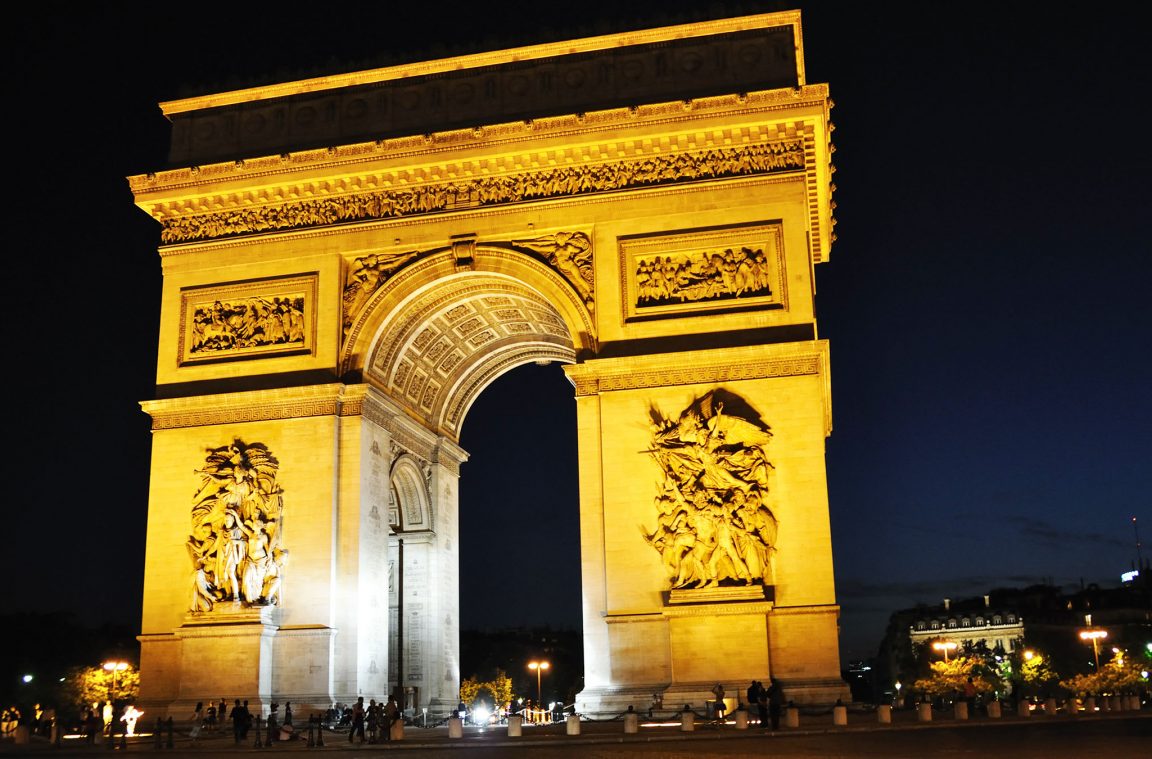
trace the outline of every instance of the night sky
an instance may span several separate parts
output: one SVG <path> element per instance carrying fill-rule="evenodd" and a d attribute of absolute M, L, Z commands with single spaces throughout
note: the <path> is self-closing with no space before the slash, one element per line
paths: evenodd
<path fill-rule="evenodd" d="M 8 194 L 5 294 L 9 397 L 4 549 L 5 611 L 74 611 L 84 622 L 139 625 L 151 433 L 139 401 L 153 399 L 160 290 L 159 226 L 134 206 L 124 177 L 165 168 L 168 131 L 158 101 L 315 75 L 331 63 L 352 70 L 518 45 L 798 7 L 802 9 L 808 82 L 828 82 L 834 102 L 838 241 L 816 271 L 819 333 L 831 342 L 834 429 L 826 453 L 844 660 L 873 656 L 892 610 L 1034 583 L 1115 585 L 1136 559 L 1135 516 L 1146 537 L 1152 534 L 1152 313 L 1146 293 L 1152 283 L 1148 138 L 1150 78 L 1143 28 L 1122 6 L 1001 3 L 987 5 L 862 3 L 696 3 L 473 4 L 450 12 L 441 4 L 352 3 L 304 13 L 294 7 L 220 3 L 215 18 L 198 16 L 199 6 L 182 10 L 24 7 L 5 25 Z M 462 443 L 473 455 L 462 471 L 463 624 L 467 627 L 580 624 L 574 400 L 560 367 L 518 368 L 485 391 L 464 422 Z"/>

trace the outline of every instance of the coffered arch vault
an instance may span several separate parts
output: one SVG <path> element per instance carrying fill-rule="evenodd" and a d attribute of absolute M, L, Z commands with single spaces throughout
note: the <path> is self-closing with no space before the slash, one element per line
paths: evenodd
<path fill-rule="evenodd" d="M 532 362 L 575 363 L 579 351 L 590 352 L 595 346 L 591 316 L 579 296 L 559 275 L 527 255 L 501 248 L 477 245 L 471 252 L 469 265 L 462 269 L 451 250 L 435 254 L 397 273 L 377 292 L 351 326 L 343 354 L 347 368 L 361 372 L 365 381 L 385 393 L 430 429 L 457 441 L 466 412 L 479 393 L 500 375 L 517 366 Z"/>

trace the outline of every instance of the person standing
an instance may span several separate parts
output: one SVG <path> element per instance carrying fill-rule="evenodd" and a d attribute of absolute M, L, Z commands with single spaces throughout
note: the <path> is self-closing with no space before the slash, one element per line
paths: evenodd
<path fill-rule="evenodd" d="M 385 740 L 391 740 L 392 736 L 392 727 L 401 717 L 399 706 L 394 694 L 389 699 L 384 708 L 384 728 Z"/>
<path fill-rule="evenodd" d="M 233 728 L 234 740 L 236 744 L 241 744 L 245 730 L 244 725 L 245 721 L 242 707 L 239 699 L 236 699 L 229 715 L 232 722 Z"/>
<path fill-rule="evenodd" d="M 190 735 L 192 745 L 196 745 L 204 724 L 205 715 L 204 711 L 203 702 L 198 702 L 194 710 L 191 720 Z"/>
<path fill-rule="evenodd" d="M 770 677 L 771 684 L 767 691 L 767 697 L 769 716 L 773 732 L 779 728 L 780 716 L 783 707 L 784 699 L 784 695 L 782 687 L 779 682 L 775 677 Z"/>
<path fill-rule="evenodd" d="M 359 696 L 352 709 L 352 716 L 351 725 L 349 733 L 349 742 L 353 744 L 355 736 L 359 736 L 361 745 L 365 743 L 365 722 L 366 714 L 363 696 Z"/>
<path fill-rule="evenodd" d="M 721 683 L 717 683 L 712 690 L 715 697 L 714 708 L 714 716 L 716 721 L 721 724 L 723 723 L 726 708 L 725 701 L 725 691 Z"/>

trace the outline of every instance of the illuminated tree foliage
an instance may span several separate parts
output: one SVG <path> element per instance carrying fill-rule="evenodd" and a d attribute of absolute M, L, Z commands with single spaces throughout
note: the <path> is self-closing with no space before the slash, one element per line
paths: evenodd
<path fill-rule="evenodd" d="M 958 656 L 950 660 L 933 662 L 930 666 L 932 672 L 928 677 L 919 679 L 913 685 L 914 691 L 930 698 L 949 696 L 963 693 L 968 679 L 972 678 L 977 693 L 984 694 L 995 692 L 999 685 L 999 678 L 985 666 L 982 660 L 962 656 Z"/>
<path fill-rule="evenodd" d="M 1103 665 L 1098 672 L 1078 675 L 1060 682 L 1061 687 L 1078 696 L 1116 695 L 1134 692 L 1146 686 L 1147 682 L 1142 675 L 1142 662 L 1120 655 Z"/>
<path fill-rule="evenodd" d="M 1023 695 L 1035 695 L 1048 690 L 1059 680 L 1059 674 L 1051 668 L 1047 657 L 1036 654 L 1029 658 L 1024 658 L 1019 665 L 1019 679 L 1021 684 Z"/>
<path fill-rule="evenodd" d="M 498 669 L 493 680 L 485 682 L 478 681 L 476 677 L 472 676 L 462 682 L 460 689 L 460 700 L 471 708 L 477 701 L 484 700 L 483 696 L 487 695 L 493 701 L 492 706 L 497 708 L 511 702 L 513 695 L 513 686 L 512 681 L 503 670 Z"/>
<path fill-rule="evenodd" d="M 102 705 L 105 701 L 112 700 L 123 703 L 133 703 L 139 696 L 139 671 L 133 667 L 113 673 L 100 666 L 78 667 L 69 670 L 61 687 L 61 699 L 72 706 L 81 714 L 85 708 L 95 705 Z"/>

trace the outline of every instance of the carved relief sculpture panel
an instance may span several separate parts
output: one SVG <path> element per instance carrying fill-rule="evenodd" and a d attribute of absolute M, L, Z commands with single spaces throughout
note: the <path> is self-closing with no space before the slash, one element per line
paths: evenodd
<path fill-rule="evenodd" d="M 194 497 L 191 515 L 192 529 L 186 545 L 192 562 L 193 584 L 190 611 L 197 613 L 209 612 L 223 603 L 238 607 L 277 605 L 280 600 L 280 578 L 287 552 L 282 545 L 282 490 L 277 482 L 279 463 L 263 444 L 235 439 L 232 444 L 209 450 L 203 467 L 196 472 L 201 476 L 201 484 Z"/>
<path fill-rule="evenodd" d="M 620 260 L 623 290 L 624 319 L 630 321 L 749 308 L 786 308 L 782 224 L 775 223 L 624 238 L 620 240 Z"/>
<path fill-rule="evenodd" d="M 181 323 L 179 356 L 181 365 L 273 355 L 296 355 L 313 351 L 314 341 L 317 275 L 311 274 L 305 276 L 191 288 L 181 291 Z"/>
<path fill-rule="evenodd" d="M 655 500 L 658 525 L 652 530 L 640 526 L 645 541 L 659 553 L 671 590 L 725 586 L 772 585 L 772 561 L 776 549 L 777 521 L 769 505 L 771 470 L 767 449 L 773 434 L 744 398 L 718 387 L 693 401 L 673 420 L 654 407 L 649 409 L 652 437 L 649 452 L 664 474 L 661 489 Z"/>

